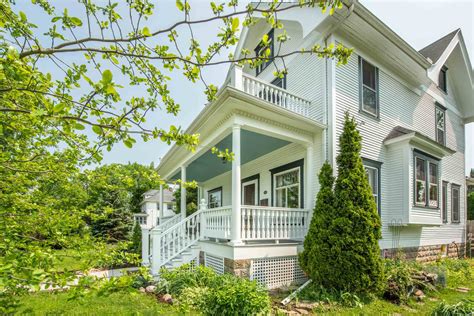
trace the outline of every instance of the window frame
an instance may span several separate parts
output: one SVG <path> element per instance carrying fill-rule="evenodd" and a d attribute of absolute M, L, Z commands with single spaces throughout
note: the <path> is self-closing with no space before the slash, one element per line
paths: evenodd
<path fill-rule="evenodd" d="M 209 209 L 215 208 L 222 207 L 223 199 L 223 187 L 221 186 L 207 191 L 207 205 Z M 213 207 L 211 207 L 210 202 L 211 202 L 210 195 L 217 192 L 220 192 L 220 199 L 219 203 L 220 205 Z"/>
<path fill-rule="evenodd" d="M 435 104 L 435 140 L 440 144 L 445 146 L 446 144 L 446 108 L 437 102 Z M 443 138 L 442 142 L 440 142 L 438 134 L 439 129 L 440 130 L 438 126 L 438 112 L 439 112 L 443 113 L 444 121 L 443 128 L 442 133 L 443 131 Z"/>
<path fill-rule="evenodd" d="M 257 76 L 265 70 L 272 62 L 273 56 L 274 58 L 274 29 L 272 28 L 266 35 L 268 36 L 270 43 L 269 47 L 271 51 L 268 61 L 264 62 L 255 68 L 256 72 L 256 76 Z M 261 50 L 264 46 L 262 41 L 261 40 L 255 49 L 254 48 L 255 56 L 258 57 Z"/>
<path fill-rule="evenodd" d="M 289 208 L 288 204 L 288 200 L 289 199 L 285 198 L 286 204 L 285 206 L 277 206 L 276 203 L 277 190 L 285 190 L 285 193 L 287 193 L 289 188 L 292 188 L 296 186 L 298 187 L 298 207 L 296 208 L 301 208 L 301 202 L 300 198 L 301 194 L 301 177 L 300 170 L 299 166 L 294 168 L 282 171 L 278 173 L 273 174 L 273 183 L 275 184 L 273 187 L 273 194 L 275 198 L 274 202 L 276 207 L 278 207 Z M 282 186 L 277 188 L 276 185 L 276 178 L 279 176 L 296 171 L 297 170 L 298 172 L 298 183 L 289 185 Z"/>
<path fill-rule="evenodd" d="M 359 110 L 360 112 L 373 118 L 380 119 L 380 113 L 379 90 L 379 68 L 365 59 L 359 56 L 359 64 L 358 62 L 359 68 Z M 363 63 L 367 63 L 375 68 L 375 90 L 371 87 L 367 86 L 363 83 Z M 370 112 L 364 109 L 364 98 L 363 91 L 364 87 L 366 87 L 374 92 L 375 92 L 375 98 L 376 114 Z"/>
<path fill-rule="evenodd" d="M 424 208 L 434 210 L 440 210 L 440 178 L 441 180 L 440 171 L 440 159 L 432 156 L 416 149 L 413 149 L 413 180 L 412 184 L 413 186 L 412 190 L 413 196 L 413 207 Z M 424 168 L 425 176 L 424 183 L 425 189 L 424 198 L 424 204 L 417 202 L 417 195 L 416 188 L 417 180 L 416 175 L 417 171 L 417 167 L 416 163 L 417 159 L 422 159 L 425 163 Z M 436 165 L 436 175 L 437 197 L 437 206 L 430 206 L 430 168 L 430 164 Z"/>
<path fill-rule="evenodd" d="M 459 224 L 461 221 L 461 185 L 455 184 L 451 184 L 451 223 L 455 224 Z M 454 194 L 454 190 L 457 190 L 458 194 L 458 198 L 457 202 L 458 210 L 457 209 L 458 215 L 457 213 L 458 217 L 456 220 L 454 217 Z"/>
<path fill-rule="evenodd" d="M 448 222 L 448 186 L 449 182 L 447 181 L 442 181 L 442 187 L 441 194 L 442 198 L 441 211 L 442 222 L 445 224 L 449 223 Z"/>
<path fill-rule="evenodd" d="M 299 173 L 299 204 L 298 202 L 299 208 L 304 208 L 304 182 L 305 184 L 304 177 L 304 158 L 299 160 L 295 161 L 269 170 L 271 174 L 271 205 L 274 206 L 276 205 L 276 193 L 275 186 L 276 182 L 275 179 L 275 175 L 277 175 L 299 168 L 300 172 Z"/>
<path fill-rule="evenodd" d="M 444 64 L 440 71 L 438 75 L 438 88 L 446 94 L 447 94 L 447 71 L 448 69 Z M 441 81 L 440 79 L 442 75 L 444 85 L 442 87 L 441 83 Z"/>
<path fill-rule="evenodd" d="M 377 171 L 377 175 L 376 179 L 377 183 L 377 196 L 376 200 L 377 210 L 380 217 L 381 215 L 381 168 L 383 163 L 373 160 L 365 158 L 362 158 L 364 168 L 368 168 L 373 169 Z M 372 191 L 373 193 L 373 189 L 371 187 Z"/>

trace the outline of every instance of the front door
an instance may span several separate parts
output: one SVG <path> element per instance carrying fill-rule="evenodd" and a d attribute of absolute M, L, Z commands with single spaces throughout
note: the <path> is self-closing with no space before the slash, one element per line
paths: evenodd
<path fill-rule="evenodd" d="M 242 205 L 258 205 L 258 194 L 257 196 L 258 188 L 258 180 L 256 179 L 254 180 L 253 180 L 242 183 Z"/>

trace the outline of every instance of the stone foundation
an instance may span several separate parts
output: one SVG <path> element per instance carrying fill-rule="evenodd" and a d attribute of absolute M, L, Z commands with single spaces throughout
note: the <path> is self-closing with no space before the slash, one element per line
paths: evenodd
<path fill-rule="evenodd" d="M 225 273 L 229 273 L 239 277 L 245 278 L 249 278 L 250 276 L 250 272 L 251 260 L 247 259 L 241 260 L 234 260 L 226 258 L 224 258 L 224 271 Z"/>
<path fill-rule="evenodd" d="M 438 259 L 447 257 L 452 258 L 459 258 L 464 256 L 464 252 L 465 244 L 461 243 L 457 244 L 450 243 L 452 244 L 434 245 L 430 245 L 415 247 L 409 247 L 394 249 L 383 249 L 382 254 L 384 258 L 394 258 L 401 255 L 406 259 L 411 260 L 415 260 L 419 262 L 430 262 L 438 260 Z"/>

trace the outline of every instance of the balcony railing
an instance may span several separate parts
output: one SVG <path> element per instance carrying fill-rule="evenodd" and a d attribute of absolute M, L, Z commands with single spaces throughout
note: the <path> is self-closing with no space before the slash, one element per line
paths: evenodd
<path fill-rule="evenodd" d="M 311 102 L 288 91 L 282 88 L 281 88 L 245 73 L 242 70 L 239 66 L 234 66 L 231 71 L 230 84 L 235 88 L 255 97 L 259 98 L 280 107 L 310 118 L 310 112 Z"/>

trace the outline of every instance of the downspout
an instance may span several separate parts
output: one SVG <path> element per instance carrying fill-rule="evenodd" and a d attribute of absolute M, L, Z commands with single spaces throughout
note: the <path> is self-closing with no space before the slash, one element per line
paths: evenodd
<path fill-rule="evenodd" d="M 333 65 L 331 64 L 334 62 L 327 59 L 325 61 L 325 86 L 326 90 L 325 99 L 325 123 L 326 127 L 324 131 L 325 147 L 325 157 L 326 161 L 330 161 L 332 166 L 334 158 L 333 153 L 329 153 L 330 149 L 329 142 L 333 143 L 331 147 L 335 146 L 335 140 L 334 142 L 335 135 L 330 135 L 329 128 L 333 128 L 329 125 L 335 122 L 329 122 L 329 114 L 330 106 L 332 112 L 332 106 L 335 101 L 333 97 L 329 98 L 329 94 L 332 93 L 332 77 L 330 81 L 328 68 Z M 351 0 L 347 3 L 342 3 L 347 9 L 347 14 L 340 20 L 326 33 L 328 33 L 323 39 L 325 47 L 329 46 L 328 45 L 328 40 L 333 34 L 349 17 L 352 13 L 355 5 L 355 1 Z M 334 119 L 334 112 L 331 119 Z"/>

